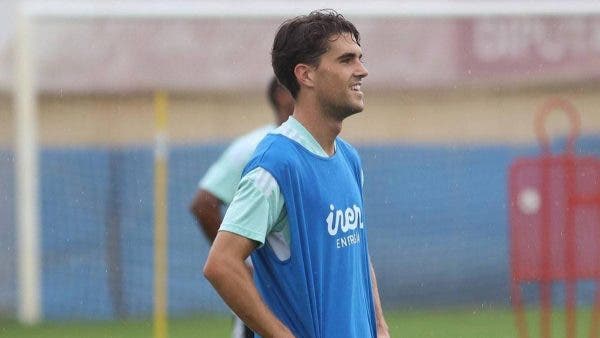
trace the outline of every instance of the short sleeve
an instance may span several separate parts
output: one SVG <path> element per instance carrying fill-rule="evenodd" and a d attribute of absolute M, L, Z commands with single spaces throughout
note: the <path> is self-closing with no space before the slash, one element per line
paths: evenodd
<path fill-rule="evenodd" d="M 269 172 L 262 168 L 258 167 L 247 173 L 240 182 L 237 190 L 227 210 L 219 231 L 228 231 L 250 239 L 260 243 L 264 245 L 266 237 L 273 231 L 278 230 L 277 227 L 280 223 L 282 212 L 284 212 L 284 201 L 283 196 L 275 179 Z"/>

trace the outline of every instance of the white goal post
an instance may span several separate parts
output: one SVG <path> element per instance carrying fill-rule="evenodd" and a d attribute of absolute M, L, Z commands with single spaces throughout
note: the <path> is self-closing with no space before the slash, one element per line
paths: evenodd
<path fill-rule="evenodd" d="M 600 14 L 600 2 L 590 1 L 463 1 L 393 1 L 389 0 L 371 1 L 272 1 L 229 1 L 225 0 L 187 1 L 80 1 L 22 1 L 18 9 L 15 56 L 14 96 L 15 118 L 15 149 L 16 201 L 18 261 L 18 318 L 23 323 L 34 324 L 42 320 L 41 301 L 41 268 L 39 191 L 39 161 L 36 68 L 34 34 L 36 25 L 44 22 L 57 20 L 118 19 L 190 19 L 213 18 L 246 18 L 258 20 L 268 18 L 284 18 L 309 12 L 321 8 L 332 8 L 350 18 L 368 17 L 373 18 L 455 18 L 513 16 L 583 16 Z"/>

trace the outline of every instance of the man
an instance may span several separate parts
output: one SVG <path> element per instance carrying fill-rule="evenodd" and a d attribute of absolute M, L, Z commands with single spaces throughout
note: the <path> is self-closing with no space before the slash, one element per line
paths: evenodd
<path fill-rule="evenodd" d="M 361 60 L 360 36 L 354 25 L 333 11 L 318 11 L 283 22 L 275 38 L 272 53 L 272 64 L 277 78 L 290 92 L 296 101 L 293 115 L 286 122 L 263 139 L 246 167 L 234 198 L 223 220 L 204 267 L 204 274 L 224 300 L 245 323 L 262 337 L 345 338 L 390 337 L 381 307 L 375 275 L 368 256 L 366 226 L 364 222 L 362 192 L 362 171 L 357 153 L 349 144 L 337 137 L 345 118 L 363 110 L 362 80 L 368 73 Z M 243 262 L 251 253 L 254 267 L 254 281 Z"/>
<path fill-rule="evenodd" d="M 270 82 L 267 92 L 267 96 L 274 112 L 276 125 L 272 124 L 259 128 L 235 140 L 209 169 L 200 182 L 198 191 L 190 206 L 190 210 L 195 217 L 208 240 L 212 243 L 216 237 L 219 226 L 222 222 L 221 209 L 223 205 L 228 205 L 232 200 L 240 179 L 242 171 L 261 139 L 271 130 L 285 122 L 293 112 L 294 101 L 288 90 L 278 83 L 277 79 L 273 77 Z M 253 337 L 253 333 L 236 317 L 234 321 L 232 338 L 242 338 Z"/>

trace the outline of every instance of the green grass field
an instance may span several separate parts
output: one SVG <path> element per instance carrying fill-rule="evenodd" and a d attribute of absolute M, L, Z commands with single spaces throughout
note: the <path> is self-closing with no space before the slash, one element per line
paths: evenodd
<path fill-rule="evenodd" d="M 387 311 L 386 316 L 390 326 L 392 337 L 427 338 L 431 337 L 448 338 L 517 338 L 513 314 L 509 309 L 499 310 L 486 310 L 420 311 Z M 13 321 L 0 321 L 0 337 L 5 338 L 140 338 L 152 337 L 152 321 L 69 322 L 57 323 L 48 323 L 33 327 L 24 327 Z M 211 338 L 229 337 L 231 321 L 228 316 L 200 316 L 195 318 L 177 319 L 170 319 L 169 324 L 169 338 L 190 338 L 194 337 Z M 581 311 L 578 315 L 578 337 L 589 337 L 590 317 L 591 311 Z M 558 312 L 553 315 L 553 338 L 565 337 L 564 324 L 564 313 Z M 527 315 L 530 331 L 529 337 L 539 337 L 539 313 L 530 311 Z"/>

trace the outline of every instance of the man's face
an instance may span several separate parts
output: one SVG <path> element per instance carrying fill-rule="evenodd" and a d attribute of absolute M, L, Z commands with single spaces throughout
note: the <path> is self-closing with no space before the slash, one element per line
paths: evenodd
<path fill-rule="evenodd" d="M 339 120 L 342 120 L 347 117 L 356 113 L 361 112 L 364 108 L 364 95 L 361 89 L 362 79 L 369 74 L 362 61 L 362 49 L 353 39 L 351 33 L 345 33 L 341 35 L 330 37 L 329 48 L 327 52 L 321 56 L 319 65 L 315 70 L 315 88 L 318 101 L 325 113 Z"/>

